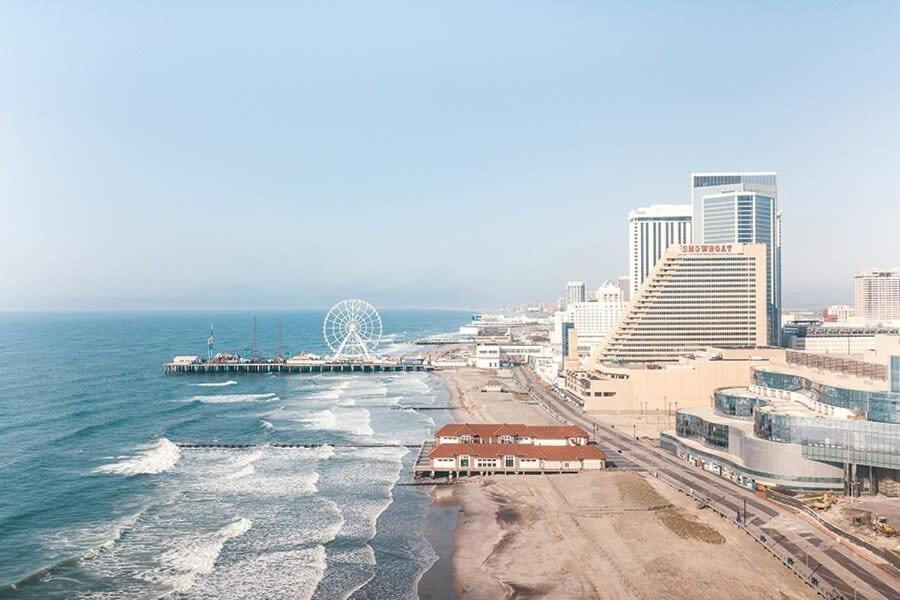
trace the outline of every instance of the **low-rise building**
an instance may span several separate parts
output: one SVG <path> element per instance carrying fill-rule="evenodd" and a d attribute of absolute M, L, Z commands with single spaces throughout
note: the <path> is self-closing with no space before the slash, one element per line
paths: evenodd
<path fill-rule="evenodd" d="M 774 486 L 797 490 L 842 489 L 849 494 L 876 492 L 894 496 L 900 495 L 900 343 L 879 345 L 892 354 L 877 356 L 879 362 L 865 369 L 854 359 L 838 361 L 827 355 L 810 355 L 801 359 L 806 353 L 791 352 L 786 362 L 774 362 L 754 368 L 752 385 L 716 390 L 713 406 L 681 409 L 676 412 L 676 430 L 661 434 L 661 445 L 682 458 L 747 487 Z"/>
<path fill-rule="evenodd" d="M 173 357 L 173 364 L 183 365 L 186 364 L 194 364 L 200 362 L 200 357 L 196 355 L 182 355 Z"/>
<path fill-rule="evenodd" d="M 438 444 L 524 444 L 543 446 L 587 445 L 589 438 L 588 432 L 574 425 L 546 426 L 515 424 L 480 424 L 452 423 L 443 426 L 435 432 L 435 439 Z"/>
<path fill-rule="evenodd" d="M 823 309 L 822 316 L 824 321 L 828 323 L 836 323 L 841 324 L 849 322 L 854 317 L 855 313 L 854 307 L 847 305 L 831 305 Z"/>
<path fill-rule="evenodd" d="M 500 368 L 500 349 L 499 345 L 491 344 L 480 344 L 476 346 L 474 362 L 474 367 L 481 369 L 496 369 Z"/>
<path fill-rule="evenodd" d="M 739 349 L 709 348 L 704 351 L 683 357 L 677 363 L 614 365 L 596 362 L 586 367 L 575 366 L 565 370 L 566 387 L 588 411 L 615 413 L 667 410 L 677 407 L 710 406 L 714 390 L 722 387 L 750 385 L 752 367 L 766 364 L 771 358 L 784 359 L 785 350 L 774 348 Z"/>
<path fill-rule="evenodd" d="M 542 359 L 551 360 L 553 356 L 549 345 L 500 344 L 477 344 L 473 366 L 483 369 L 497 369 L 503 366 L 514 364 L 527 364 L 533 360 Z"/>
<path fill-rule="evenodd" d="M 483 474 L 504 473 L 513 474 L 559 472 L 571 473 L 586 470 L 604 470 L 607 457 L 605 453 L 594 445 L 543 446 L 531 444 L 460 444 L 440 444 L 431 451 L 428 456 L 432 477 L 443 473 L 454 474 L 467 474 L 476 473 Z"/>
<path fill-rule="evenodd" d="M 827 325 L 820 321 L 797 321 L 785 325 L 782 330 L 782 341 L 784 346 L 789 349 L 819 353 L 856 354 L 875 350 L 875 335 L 895 335 L 900 334 L 900 329 L 888 327 L 871 326 Z"/>

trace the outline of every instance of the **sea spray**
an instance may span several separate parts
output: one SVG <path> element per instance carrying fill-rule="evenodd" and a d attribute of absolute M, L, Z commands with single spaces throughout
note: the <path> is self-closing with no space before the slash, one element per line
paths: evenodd
<path fill-rule="evenodd" d="M 117 474 L 129 476 L 145 474 L 158 474 L 173 469 L 180 457 L 180 451 L 178 447 L 164 436 L 152 445 L 144 449 L 136 455 L 116 463 L 100 466 L 94 470 L 98 473 L 104 473 Z"/>

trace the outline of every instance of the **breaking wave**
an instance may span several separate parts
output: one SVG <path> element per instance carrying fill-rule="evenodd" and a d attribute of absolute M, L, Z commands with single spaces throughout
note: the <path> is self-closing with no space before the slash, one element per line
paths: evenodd
<path fill-rule="evenodd" d="M 224 387 L 233 385 L 237 385 L 238 382 L 233 380 L 222 382 L 210 382 L 190 384 L 197 387 Z"/>
<path fill-rule="evenodd" d="M 128 457 L 119 462 L 101 466 L 94 470 L 98 473 L 109 473 L 129 476 L 145 474 L 157 474 L 171 470 L 179 460 L 181 454 L 179 448 L 167 438 L 163 437 L 153 444 L 132 457 Z"/>
<path fill-rule="evenodd" d="M 370 436 L 375 434 L 370 422 L 370 412 L 364 408 L 348 408 L 325 409 L 308 414 L 300 419 L 309 429 L 339 431 L 361 436 Z"/>
<path fill-rule="evenodd" d="M 269 402 L 278 401 L 279 397 L 273 393 L 265 393 L 261 394 L 244 394 L 222 395 L 202 395 L 194 396 L 188 400 L 207 404 L 223 404 L 247 402 Z"/>
<path fill-rule="evenodd" d="M 178 547 L 170 549 L 160 556 L 158 568 L 139 574 L 140 578 L 170 587 L 176 592 L 182 592 L 188 590 L 199 576 L 210 574 L 214 570 L 215 563 L 225 544 L 231 539 L 242 535 L 251 529 L 252 523 L 249 519 L 241 518 L 210 534 L 204 535 L 189 541 Z"/>

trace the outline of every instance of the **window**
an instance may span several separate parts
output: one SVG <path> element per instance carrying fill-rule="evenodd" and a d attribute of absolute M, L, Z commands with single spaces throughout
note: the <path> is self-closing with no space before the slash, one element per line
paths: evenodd
<path fill-rule="evenodd" d="M 468 444 L 473 442 L 473 439 L 471 435 L 463 435 L 461 439 L 463 443 Z"/>
<path fill-rule="evenodd" d="M 501 435 L 499 439 L 500 443 L 513 443 L 513 437 L 510 435 Z"/>
<path fill-rule="evenodd" d="M 505 464 L 506 468 L 514 468 L 515 466 L 515 457 L 510 455 L 506 456 L 505 457 Z"/>
<path fill-rule="evenodd" d="M 462 468 L 466 468 L 470 466 L 470 457 L 468 456 L 461 456 L 460 459 L 460 467 Z"/>

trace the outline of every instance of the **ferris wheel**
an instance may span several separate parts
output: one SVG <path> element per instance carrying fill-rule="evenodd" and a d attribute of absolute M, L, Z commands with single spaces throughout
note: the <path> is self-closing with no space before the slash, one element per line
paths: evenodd
<path fill-rule="evenodd" d="M 325 342 L 337 358 L 370 358 L 379 344 L 382 334 L 382 322 L 380 316 L 374 307 L 366 301 L 355 299 L 346 299 L 337 303 L 328 311 L 323 324 L 323 331 Z"/>

